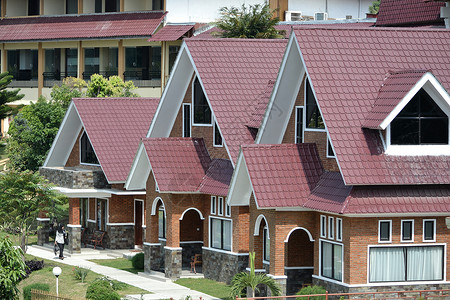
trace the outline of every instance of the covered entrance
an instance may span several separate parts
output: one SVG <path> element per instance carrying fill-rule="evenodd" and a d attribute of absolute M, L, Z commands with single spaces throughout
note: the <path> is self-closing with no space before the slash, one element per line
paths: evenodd
<path fill-rule="evenodd" d="M 180 246 L 182 249 L 182 269 L 186 270 L 190 270 L 190 266 L 191 258 L 197 254 L 197 256 L 202 254 L 203 240 L 203 223 L 204 219 L 202 213 L 198 209 L 194 208 L 190 208 L 184 211 L 180 219 Z M 196 269 L 197 273 L 201 273 L 202 269 L 201 270 L 202 264 L 197 264 Z"/>

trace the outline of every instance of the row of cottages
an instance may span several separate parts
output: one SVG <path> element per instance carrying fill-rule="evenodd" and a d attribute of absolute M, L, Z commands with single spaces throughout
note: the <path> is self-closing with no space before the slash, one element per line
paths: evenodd
<path fill-rule="evenodd" d="M 145 254 L 145 272 L 163 271 L 166 277 L 177 279 L 194 254 L 203 254 L 203 274 L 208 278 L 228 282 L 235 273 L 248 267 L 248 252 L 256 252 L 256 268 L 277 280 L 288 295 L 294 293 L 304 284 L 319 284 L 331 291 L 349 291 L 448 288 L 450 220 L 450 138 L 449 127 L 450 105 L 450 31 L 439 26 L 378 28 L 364 24 L 295 26 L 287 40 L 256 40 L 193 38 L 184 40 L 166 88 L 157 107 L 155 99 L 74 99 L 41 172 L 51 172 L 61 183 L 59 189 L 69 196 L 71 251 L 80 251 L 82 228 L 106 230 L 110 249 L 141 245 Z M 100 176 L 104 186 L 97 186 Z M 87 187 L 80 185 L 91 180 Z"/>

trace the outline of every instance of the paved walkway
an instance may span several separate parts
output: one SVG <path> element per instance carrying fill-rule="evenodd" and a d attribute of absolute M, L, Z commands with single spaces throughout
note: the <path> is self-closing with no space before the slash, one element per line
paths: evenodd
<path fill-rule="evenodd" d="M 215 298 L 209 295 L 181 286 L 170 281 L 165 282 L 110 267 L 102 266 L 87 260 L 88 259 L 100 259 L 113 258 L 105 253 L 98 253 L 87 256 L 85 255 L 74 255 L 67 257 L 63 260 L 59 260 L 50 249 L 46 249 L 38 246 L 28 247 L 27 254 L 50 260 L 56 260 L 61 263 L 69 265 L 90 268 L 91 271 L 145 290 L 150 292 L 153 294 L 144 294 L 142 298 L 141 295 L 128 295 L 126 299 L 141 299 L 146 300 L 153 299 L 168 299 L 181 300 L 189 296 L 195 299 L 201 298 L 206 300 L 215 299 Z"/>

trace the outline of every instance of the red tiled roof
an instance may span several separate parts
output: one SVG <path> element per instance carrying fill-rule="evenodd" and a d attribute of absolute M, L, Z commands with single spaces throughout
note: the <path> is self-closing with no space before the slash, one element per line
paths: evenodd
<path fill-rule="evenodd" d="M 390 69 L 427 69 L 433 74 L 446 90 L 450 92 L 450 30 L 441 29 L 403 29 L 377 28 L 358 29 L 316 28 L 302 26 L 294 30 L 321 110 L 346 184 L 351 185 L 428 184 L 448 184 L 450 176 L 450 156 L 390 156 L 383 153 L 384 149 L 378 131 L 362 128 L 365 119 L 375 104 L 380 89 Z"/>
<path fill-rule="evenodd" d="M 386 79 L 381 87 L 376 100 L 372 109 L 368 114 L 363 125 L 363 127 L 371 129 L 381 129 L 379 126 L 411 89 L 423 76 L 428 71 L 422 70 L 403 70 L 405 71 L 390 72 L 390 74 Z"/>
<path fill-rule="evenodd" d="M 216 195 L 223 196 L 227 196 L 228 191 L 230 182 L 233 174 L 233 167 L 230 160 L 220 159 L 213 159 L 198 189 L 201 193 L 206 194 Z"/>
<path fill-rule="evenodd" d="M 259 207 L 282 207 L 303 206 L 311 192 L 319 181 L 320 177 L 323 172 L 323 168 L 315 144 L 308 144 L 304 144 L 252 145 L 246 145 L 242 147 L 242 150 L 252 184 L 255 197 Z"/>
<path fill-rule="evenodd" d="M 443 20 L 440 16 L 440 7 L 444 6 L 445 2 L 426 2 L 423 0 L 381 0 L 379 10 L 375 26 L 400 26 L 411 25 L 434 24 L 444 24 Z"/>
<path fill-rule="evenodd" d="M 258 103 L 254 106 L 254 110 L 252 113 L 251 118 L 247 126 L 253 128 L 259 129 L 265 113 L 267 105 L 270 99 L 275 81 L 271 80 L 268 83 L 266 88 L 254 101 Z"/>
<path fill-rule="evenodd" d="M 152 171 L 156 180 L 158 187 L 161 192 L 197 192 L 200 184 L 211 162 L 207 149 L 202 138 L 146 138 L 142 140 L 144 145 L 151 165 Z"/>
<path fill-rule="evenodd" d="M 110 182 L 125 182 L 141 138 L 146 135 L 159 101 L 159 98 L 110 98 L 106 99 L 90 98 L 73 99 L 73 100 L 79 115 L 107 179 Z"/>
<path fill-rule="evenodd" d="M 102 14 L 71 15 L 63 16 L 44 16 L 20 18 L 5 18 L 0 21 L 0 42 L 10 41 L 53 40 L 94 39 L 126 37 L 150 37 L 161 23 L 166 13 L 159 11 L 153 12 L 114 13 Z"/>
<path fill-rule="evenodd" d="M 194 26 L 193 24 L 191 25 L 173 25 L 167 24 L 155 33 L 148 41 L 175 41 L 185 36 Z"/>
<path fill-rule="evenodd" d="M 266 88 L 269 80 L 275 80 L 281 63 L 287 40 L 213 39 L 184 39 L 191 54 L 211 105 L 232 160 L 236 160 L 241 144 L 250 144 L 254 142 L 252 135 L 246 126 L 254 109 L 255 100 Z"/>

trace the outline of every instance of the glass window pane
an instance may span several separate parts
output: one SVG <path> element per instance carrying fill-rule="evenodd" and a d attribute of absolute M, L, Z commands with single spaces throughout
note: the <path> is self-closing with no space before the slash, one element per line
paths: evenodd
<path fill-rule="evenodd" d="M 380 241 L 389 241 L 390 239 L 390 222 L 380 222 Z"/>
<path fill-rule="evenodd" d="M 265 261 L 269 261 L 270 259 L 270 239 L 268 237 L 268 229 L 266 228 L 265 227 L 263 232 L 264 234 L 263 239 L 264 237 L 264 259 Z"/>
<path fill-rule="evenodd" d="M 77 14 L 78 12 L 78 1 L 76 0 L 66 0 L 66 14 Z"/>
<path fill-rule="evenodd" d="M 333 279 L 341 281 L 342 279 L 342 245 L 335 244 L 333 245 L 334 249 L 333 254 L 334 266 Z"/>
<path fill-rule="evenodd" d="M 403 221 L 402 224 L 402 240 L 412 240 L 412 221 Z"/>
<path fill-rule="evenodd" d="M 448 130 L 449 126 L 448 125 L 448 118 L 442 118 L 438 119 L 422 119 L 420 124 L 421 136 L 421 144 L 448 144 L 448 138 L 449 134 Z"/>
<path fill-rule="evenodd" d="M 391 144 L 396 145 L 419 145 L 419 119 L 403 119 L 397 118 L 392 121 L 391 126 Z"/>
<path fill-rule="evenodd" d="M 231 251 L 232 230 L 231 225 L 231 221 L 222 220 L 223 226 L 223 249 Z"/>
<path fill-rule="evenodd" d="M 322 242 L 322 276 L 330 278 L 332 278 L 333 273 L 332 272 L 332 262 L 333 258 L 332 253 L 332 244 L 330 243 Z"/>
<path fill-rule="evenodd" d="M 303 141 L 303 108 L 299 107 L 297 107 L 296 110 L 296 121 L 295 119 L 296 132 L 295 143 L 302 143 Z"/>
<path fill-rule="evenodd" d="M 427 240 L 434 240 L 434 221 L 425 221 L 424 224 L 424 239 Z"/>
<path fill-rule="evenodd" d="M 443 247 L 439 246 L 437 247 L 407 247 L 407 280 L 443 280 Z"/>
<path fill-rule="evenodd" d="M 406 268 L 405 267 L 405 253 L 404 248 L 400 247 L 379 247 L 370 249 L 369 281 L 372 282 L 400 281 L 404 281 Z"/>
<path fill-rule="evenodd" d="M 211 221 L 211 228 L 212 226 L 211 233 L 212 237 L 211 238 L 212 243 L 212 247 L 221 249 L 221 220 L 212 218 Z"/>
<path fill-rule="evenodd" d="M 309 81 L 307 79 L 306 84 L 306 127 L 311 128 L 324 129 L 325 127 L 324 123 L 314 96 L 314 94 L 310 85 Z"/>
<path fill-rule="evenodd" d="M 183 137 L 190 137 L 191 135 L 191 127 L 190 129 L 191 124 L 190 120 L 191 116 L 190 105 L 183 105 Z"/>
<path fill-rule="evenodd" d="M 194 82 L 194 102 L 193 100 L 194 106 L 194 123 L 199 124 L 211 124 L 211 112 L 209 106 L 198 78 L 196 78 Z"/>
<path fill-rule="evenodd" d="M 161 209 L 159 210 L 158 211 L 158 218 L 159 236 L 161 238 L 165 238 L 165 222 L 164 211 L 165 210 Z"/>

